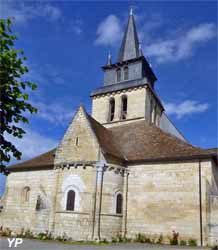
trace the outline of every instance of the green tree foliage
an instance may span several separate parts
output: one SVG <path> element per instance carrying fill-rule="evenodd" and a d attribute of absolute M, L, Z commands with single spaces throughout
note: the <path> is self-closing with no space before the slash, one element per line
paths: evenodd
<path fill-rule="evenodd" d="M 14 48 L 14 43 L 17 38 L 12 32 L 11 28 L 12 22 L 10 19 L 0 19 L 0 126 L 0 171 L 8 175 L 8 171 L 5 165 L 10 161 L 12 156 L 16 158 L 16 159 L 20 159 L 22 154 L 16 147 L 8 138 L 9 134 L 14 137 L 18 138 L 22 138 L 25 132 L 19 125 L 21 122 L 28 123 L 28 119 L 24 116 L 26 111 L 32 113 L 36 113 L 37 109 L 33 107 L 29 102 L 28 104 L 29 95 L 25 91 L 28 87 L 32 90 L 36 89 L 37 85 L 28 81 L 23 81 L 23 75 L 28 72 L 28 68 L 24 65 L 25 59 L 23 50 L 18 50 Z"/>

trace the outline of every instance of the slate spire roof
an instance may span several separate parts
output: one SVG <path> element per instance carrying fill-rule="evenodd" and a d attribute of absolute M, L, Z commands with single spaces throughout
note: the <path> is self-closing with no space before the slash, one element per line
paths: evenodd
<path fill-rule="evenodd" d="M 136 58 L 140 56 L 139 45 L 139 41 L 136 28 L 134 17 L 132 9 L 130 11 L 128 22 L 124 35 L 119 52 L 118 59 L 119 62 L 125 61 L 127 60 Z"/>

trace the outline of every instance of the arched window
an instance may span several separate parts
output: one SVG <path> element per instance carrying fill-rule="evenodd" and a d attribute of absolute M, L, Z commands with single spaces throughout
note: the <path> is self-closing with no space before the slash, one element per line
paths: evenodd
<path fill-rule="evenodd" d="M 115 99 L 114 98 L 110 98 L 109 103 L 109 121 L 113 121 L 115 113 Z"/>
<path fill-rule="evenodd" d="M 121 193 L 118 193 L 116 197 L 116 213 L 118 214 L 122 214 L 122 208 L 123 202 L 123 198 Z"/>
<path fill-rule="evenodd" d="M 67 199 L 66 210 L 74 211 L 75 203 L 75 191 L 71 190 L 69 190 L 67 195 Z"/>
<path fill-rule="evenodd" d="M 24 202 L 28 202 L 29 200 L 30 192 L 30 188 L 28 187 L 24 187 L 23 192 L 23 200 Z"/>
<path fill-rule="evenodd" d="M 116 72 L 117 78 L 117 82 L 120 82 L 121 80 L 121 69 L 119 67 Z"/>
<path fill-rule="evenodd" d="M 121 119 L 124 120 L 127 118 L 127 96 L 125 95 L 121 97 Z"/>
<path fill-rule="evenodd" d="M 128 66 L 125 66 L 124 69 L 124 80 L 128 80 L 129 76 L 129 73 Z"/>

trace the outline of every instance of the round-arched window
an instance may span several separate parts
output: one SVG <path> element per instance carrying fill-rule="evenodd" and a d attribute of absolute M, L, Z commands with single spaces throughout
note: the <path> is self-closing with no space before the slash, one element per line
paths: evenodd
<path fill-rule="evenodd" d="M 118 193 L 116 197 L 116 213 L 118 214 L 122 214 L 123 199 L 122 194 L 120 193 Z"/>
<path fill-rule="evenodd" d="M 120 82 L 121 80 L 121 69 L 119 67 L 116 72 L 117 80 L 117 82 Z"/>
<path fill-rule="evenodd" d="M 124 120 L 127 118 L 127 96 L 125 95 L 124 94 L 121 98 L 121 119 Z"/>
<path fill-rule="evenodd" d="M 67 194 L 67 197 L 66 210 L 74 211 L 75 207 L 75 191 L 73 190 L 69 190 Z"/>
<path fill-rule="evenodd" d="M 109 115 L 108 119 L 109 121 L 113 121 L 114 120 L 115 110 L 115 100 L 112 96 L 112 98 L 110 98 L 109 103 Z"/>
<path fill-rule="evenodd" d="M 128 66 L 125 66 L 124 69 L 124 80 L 128 80 L 129 76 L 129 71 Z"/>

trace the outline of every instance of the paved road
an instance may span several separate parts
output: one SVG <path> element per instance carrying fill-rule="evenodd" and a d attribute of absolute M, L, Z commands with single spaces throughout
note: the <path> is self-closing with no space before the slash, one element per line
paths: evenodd
<path fill-rule="evenodd" d="M 166 246 L 160 245 L 161 246 L 156 245 L 138 244 L 129 243 L 127 244 L 116 244 L 96 245 L 74 244 L 65 244 L 57 242 L 50 241 L 42 242 L 44 241 L 35 240 L 23 239 L 23 243 L 18 245 L 15 249 L 15 241 L 11 246 L 11 248 L 9 248 L 9 243 L 7 238 L 3 237 L 1 238 L 0 239 L 0 250 L 16 249 L 21 250 L 210 250 L 209 248 L 189 247 Z M 9 239 L 12 240 L 12 238 Z"/>

